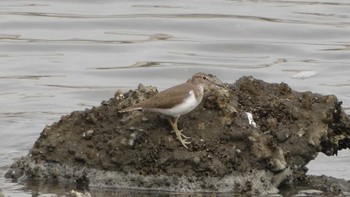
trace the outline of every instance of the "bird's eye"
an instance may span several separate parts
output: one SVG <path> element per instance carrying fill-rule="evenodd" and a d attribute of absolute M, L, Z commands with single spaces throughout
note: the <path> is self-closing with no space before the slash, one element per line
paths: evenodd
<path fill-rule="evenodd" d="M 204 76 L 202 78 L 205 80 L 208 78 Z"/>

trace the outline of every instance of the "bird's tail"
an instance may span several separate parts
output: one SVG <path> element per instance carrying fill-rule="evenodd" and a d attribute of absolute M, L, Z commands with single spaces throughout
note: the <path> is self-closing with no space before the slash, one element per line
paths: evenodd
<path fill-rule="evenodd" d="M 122 113 L 133 111 L 140 110 L 143 108 L 141 107 L 132 106 L 125 108 L 117 112 Z"/>

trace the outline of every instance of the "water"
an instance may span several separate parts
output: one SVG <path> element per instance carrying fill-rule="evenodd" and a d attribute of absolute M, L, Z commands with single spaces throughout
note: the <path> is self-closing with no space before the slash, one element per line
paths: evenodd
<path fill-rule="evenodd" d="M 42 196 L 61 193 L 66 189 L 53 187 L 45 188 L 12 183 L 2 177 L 13 161 L 22 156 L 26 155 L 44 127 L 58 120 L 60 116 L 78 110 L 97 105 L 102 101 L 111 98 L 117 89 L 127 90 L 136 88 L 139 83 L 157 86 L 160 90 L 184 81 L 197 71 L 209 72 L 215 74 L 225 82 L 233 82 L 243 75 L 251 75 L 269 82 L 285 82 L 298 91 L 310 91 L 335 95 L 344 102 L 344 107 L 350 113 L 350 51 L 350 2 L 346 0 L 198 0 L 171 1 L 163 0 L 144 1 L 128 0 L 79 1 L 1 0 L 0 5 L 0 134 L 0 186 L 7 196 Z M 326 157 L 321 155 L 308 166 L 311 174 L 325 174 L 350 180 L 349 159 L 349 151 L 345 150 L 337 157 Z"/>

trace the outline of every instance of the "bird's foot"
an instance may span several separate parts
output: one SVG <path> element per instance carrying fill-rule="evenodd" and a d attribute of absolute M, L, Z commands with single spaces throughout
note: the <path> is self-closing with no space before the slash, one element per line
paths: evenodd
<path fill-rule="evenodd" d="M 178 130 L 178 131 L 180 134 L 182 138 L 186 139 L 190 139 L 192 138 L 185 135 L 181 132 L 183 132 L 183 130 Z M 170 131 L 173 133 L 176 133 L 176 131 L 174 130 Z"/>
<path fill-rule="evenodd" d="M 191 142 L 189 139 L 191 138 L 189 137 L 188 137 L 183 134 L 182 135 L 182 130 L 175 130 L 175 133 L 178 139 L 182 144 L 185 148 L 189 148 L 185 145 L 188 144 L 192 143 Z"/>
<path fill-rule="evenodd" d="M 191 138 L 186 136 L 187 135 L 182 134 L 182 131 L 184 130 L 179 130 L 177 124 L 178 118 L 176 118 L 173 122 L 172 120 L 169 116 L 168 120 L 170 123 L 178 139 L 182 144 L 185 148 L 189 148 L 185 145 L 191 143 L 189 139 Z"/>

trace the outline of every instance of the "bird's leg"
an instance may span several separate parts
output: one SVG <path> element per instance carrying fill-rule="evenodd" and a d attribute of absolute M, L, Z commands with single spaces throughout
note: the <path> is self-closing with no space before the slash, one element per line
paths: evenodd
<path fill-rule="evenodd" d="M 189 148 L 185 145 L 188 144 L 192 143 L 189 141 L 186 141 L 191 137 L 188 137 L 183 134 L 182 133 L 183 130 L 179 130 L 177 124 L 179 118 L 178 117 L 173 121 L 171 117 L 169 117 L 168 120 L 170 123 L 177 137 L 182 144 L 185 148 Z"/>
<path fill-rule="evenodd" d="M 192 137 L 187 137 L 186 135 L 182 134 L 182 131 L 184 130 L 178 130 L 178 126 L 177 128 L 178 117 L 173 123 L 173 121 L 169 116 L 168 120 L 172 126 L 173 128 L 174 129 L 170 132 L 175 132 L 175 130 L 177 130 L 180 132 L 181 137 L 186 138 L 184 139 L 189 139 Z M 175 129 L 174 127 L 175 125 Z"/>
<path fill-rule="evenodd" d="M 182 137 L 186 139 L 190 139 L 190 137 L 188 137 L 182 133 L 184 131 L 182 130 L 178 130 L 178 121 L 179 118 L 176 118 L 174 122 L 175 127 L 176 125 L 176 130 L 180 131 L 179 132 L 181 136 Z"/>

